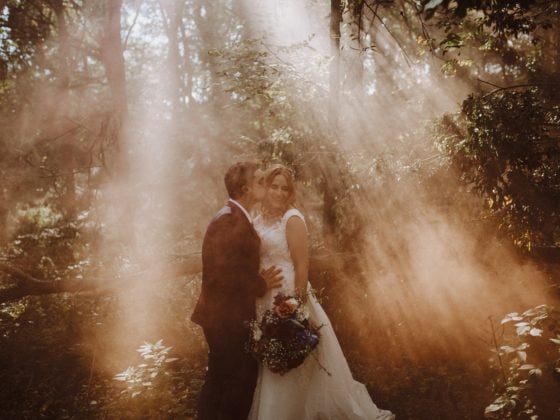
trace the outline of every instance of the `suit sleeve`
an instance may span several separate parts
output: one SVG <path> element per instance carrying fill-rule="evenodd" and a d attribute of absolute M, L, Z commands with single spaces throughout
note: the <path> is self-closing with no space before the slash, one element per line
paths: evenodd
<path fill-rule="evenodd" d="M 266 292 L 268 288 L 266 282 L 263 277 L 259 273 L 259 258 L 255 258 L 256 262 L 252 264 L 248 272 L 251 273 L 250 280 L 248 285 L 248 293 L 256 297 L 262 297 Z"/>
<path fill-rule="evenodd" d="M 238 295 L 255 297 L 264 295 L 267 289 L 266 281 L 259 274 L 259 263 L 258 248 L 254 249 L 248 240 L 248 233 L 243 226 L 235 223 L 230 215 L 224 215 L 213 222 L 208 228 L 203 245 L 203 263 L 207 276 L 208 286 L 212 288 L 220 288 L 224 292 Z"/>

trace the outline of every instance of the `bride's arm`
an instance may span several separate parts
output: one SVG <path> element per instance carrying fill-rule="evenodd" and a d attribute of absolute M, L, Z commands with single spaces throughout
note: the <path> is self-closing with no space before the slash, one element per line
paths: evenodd
<path fill-rule="evenodd" d="M 309 255 L 308 250 L 308 245 L 307 230 L 304 221 L 298 217 L 290 217 L 286 226 L 286 235 L 287 241 L 295 271 L 295 286 L 297 295 L 304 301 L 306 301 L 307 284 L 308 280 Z"/>

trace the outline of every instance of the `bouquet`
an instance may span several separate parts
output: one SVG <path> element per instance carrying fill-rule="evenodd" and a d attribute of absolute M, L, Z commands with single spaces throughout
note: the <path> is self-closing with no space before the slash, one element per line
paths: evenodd
<path fill-rule="evenodd" d="M 271 371 L 282 375 L 300 365 L 319 343 L 319 328 L 313 327 L 309 321 L 309 312 L 299 299 L 279 293 L 275 296 L 273 309 L 266 310 L 260 321 L 251 321 L 250 326 L 252 333 L 248 345 L 249 352 L 260 362 L 265 364 Z"/>

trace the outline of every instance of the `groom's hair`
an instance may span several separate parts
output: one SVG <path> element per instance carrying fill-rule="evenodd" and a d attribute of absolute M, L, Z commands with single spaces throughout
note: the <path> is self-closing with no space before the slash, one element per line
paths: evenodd
<path fill-rule="evenodd" d="M 224 181 L 229 197 L 233 199 L 239 198 L 244 195 L 243 187 L 247 185 L 253 176 L 258 167 L 255 163 L 249 162 L 238 162 L 229 168 L 225 174 Z"/>

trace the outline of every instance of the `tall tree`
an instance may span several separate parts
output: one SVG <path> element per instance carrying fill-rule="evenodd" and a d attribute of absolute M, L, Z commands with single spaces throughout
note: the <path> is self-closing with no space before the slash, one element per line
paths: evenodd
<path fill-rule="evenodd" d="M 337 109 L 339 96 L 340 82 L 340 46 L 341 30 L 340 26 L 342 21 L 342 4 L 341 0 L 331 0 L 330 25 L 330 38 L 331 52 L 330 75 L 330 100 L 329 117 L 332 125 L 335 131 L 338 124 L 338 116 Z"/>
<path fill-rule="evenodd" d="M 105 18 L 103 30 L 99 44 L 100 57 L 105 69 L 112 96 L 114 116 L 114 133 L 117 150 L 120 150 L 122 140 L 122 136 L 125 130 L 128 113 L 128 107 L 126 81 L 125 64 L 123 52 L 123 43 L 121 37 L 121 16 L 122 0 L 106 0 L 105 7 Z M 122 155 L 117 158 L 119 170 L 123 170 L 124 161 Z"/>
<path fill-rule="evenodd" d="M 175 130 L 183 107 L 184 88 L 181 75 L 182 71 L 182 66 L 179 48 L 179 35 L 182 30 L 183 22 L 182 17 L 185 3 L 171 0 L 159 0 L 159 3 L 165 30 L 168 40 L 167 67 L 167 72 L 169 75 L 167 82 L 167 91 L 172 109 L 172 124 Z M 184 51 L 185 56 L 188 51 Z"/>
<path fill-rule="evenodd" d="M 71 107 L 70 100 L 70 78 L 71 66 L 69 33 L 65 7 L 63 0 L 51 0 L 49 2 L 55 13 L 56 19 L 56 26 L 58 33 L 58 46 L 59 54 L 58 61 L 59 65 L 58 72 L 58 84 L 57 95 L 60 106 L 56 110 L 53 120 L 56 131 L 67 134 L 63 135 L 61 139 L 61 167 L 64 184 L 64 193 L 62 205 L 68 218 L 73 219 L 76 213 L 76 196 L 75 177 L 74 173 L 76 164 L 75 159 L 74 145 L 75 141 L 75 130 L 70 129 L 68 120 L 63 116 L 68 116 Z"/>

